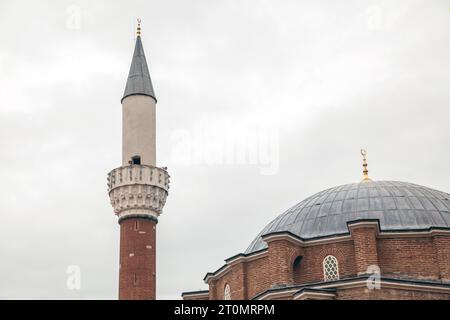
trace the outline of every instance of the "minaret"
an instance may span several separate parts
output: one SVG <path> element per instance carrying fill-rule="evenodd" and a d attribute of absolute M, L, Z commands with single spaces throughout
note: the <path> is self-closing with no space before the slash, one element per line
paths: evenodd
<path fill-rule="evenodd" d="M 122 166 L 111 171 L 108 175 L 108 188 L 109 196 L 120 226 L 119 295 L 119 299 L 156 299 L 156 226 L 168 194 L 169 184 L 169 175 L 166 168 L 156 167 L 155 124 L 156 100 L 142 44 L 140 28 L 140 20 L 138 19 L 137 35 L 135 48 L 122 102 Z"/>

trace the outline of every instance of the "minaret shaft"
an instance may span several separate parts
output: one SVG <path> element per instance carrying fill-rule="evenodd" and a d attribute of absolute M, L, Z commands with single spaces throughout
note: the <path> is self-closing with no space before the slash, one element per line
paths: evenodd
<path fill-rule="evenodd" d="M 125 166 L 136 157 L 140 157 L 140 163 L 153 166 L 156 166 L 156 137 L 155 131 L 156 123 L 155 119 L 156 107 L 155 100 L 149 96 L 139 95 L 132 95 L 125 98 L 122 103 L 122 140 L 122 165 Z"/>
<path fill-rule="evenodd" d="M 145 215 L 133 214 L 120 220 L 120 259 L 119 282 L 119 300 L 156 300 L 156 236 L 157 212 L 141 208 L 137 211 L 142 211 Z M 155 100 L 151 97 L 143 95 L 132 95 L 122 99 L 122 129 L 123 133 L 122 150 L 122 166 L 147 166 L 156 167 L 155 113 L 156 109 Z M 144 173 L 142 168 L 135 175 L 131 174 L 131 181 Z M 137 194 L 136 206 L 139 207 L 139 198 L 140 190 Z M 145 189 L 149 187 L 144 185 L 140 189 Z M 131 189 L 140 187 L 133 185 Z"/>

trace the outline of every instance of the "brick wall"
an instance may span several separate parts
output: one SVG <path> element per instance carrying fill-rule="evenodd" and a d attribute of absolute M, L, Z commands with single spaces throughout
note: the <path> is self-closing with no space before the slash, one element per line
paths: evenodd
<path fill-rule="evenodd" d="M 379 262 L 382 275 L 386 276 L 406 278 L 425 279 L 435 280 L 439 278 L 439 264 L 437 263 L 435 249 L 432 237 L 425 237 L 421 238 L 400 238 L 378 239 L 377 243 L 379 256 Z M 446 263 L 450 263 L 448 259 Z"/>
<path fill-rule="evenodd" d="M 119 280 L 119 299 L 132 299 L 136 300 L 149 299 L 155 299 L 156 275 L 156 222 L 148 219 L 129 218 L 120 222 L 120 257 Z"/>
<path fill-rule="evenodd" d="M 213 288 L 210 286 L 210 296 L 215 296 L 215 299 L 222 300 L 224 299 L 224 295 L 225 287 L 228 284 L 230 287 L 231 298 L 234 300 L 243 300 L 248 299 L 246 292 L 248 287 L 245 280 L 246 276 L 246 272 L 245 271 L 246 267 L 245 263 L 239 263 L 232 266 L 230 271 L 216 281 L 215 280 Z M 213 290 L 216 292 L 211 292 Z"/>
<path fill-rule="evenodd" d="M 375 265 L 379 266 L 377 247 L 377 241 L 376 237 L 377 231 L 377 226 L 360 227 L 352 227 L 352 235 L 354 246 L 355 263 L 355 267 L 357 274 L 365 274 L 368 270 L 369 266 Z"/>
<path fill-rule="evenodd" d="M 270 288 L 272 284 L 270 279 L 268 275 L 268 257 L 264 257 L 256 260 L 251 261 L 247 263 L 247 293 L 249 298 L 253 297 L 258 293 Z"/>
<path fill-rule="evenodd" d="M 436 260 L 438 264 L 440 272 L 438 278 L 439 278 L 445 281 L 450 281 L 450 237 L 439 236 L 435 236 L 433 239 L 434 249 L 435 247 Z"/>
<path fill-rule="evenodd" d="M 293 285 L 294 280 L 293 273 L 293 264 L 296 257 L 303 255 L 303 248 L 302 248 L 295 244 L 286 240 L 277 240 L 268 242 L 268 264 L 266 267 L 266 273 L 270 282 L 269 284 L 271 287 L 280 286 Z"/>
<path fill-rule="evenodd" d="M 344 242 L 340 242 L 313 246 L 304 248 L 305 253 L 299 268 L 299 274 L 296 275 L 296 284 L 302 284 L 314 282 L 319 282 L 324 280 L 323 263 L 324 258 L 328 255 L 332 255 L 336 257 L 338 261 L 339 277 L 344 278 L 356 275 L 353 241 L 346 241 Z"/>

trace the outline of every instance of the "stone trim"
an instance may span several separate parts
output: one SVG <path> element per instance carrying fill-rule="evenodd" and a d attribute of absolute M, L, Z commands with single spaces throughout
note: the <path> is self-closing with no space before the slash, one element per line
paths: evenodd
<path fill-rule="evenodd" d="M 297 292 L 299 290 L 296 288 L 278 288 L 274 289 L 268 289 L 270 290 L 274 290 L 274 291 L 266 293 L 266 294 L 260 297 L 256 298 L 252 298 L 251 300 L 264 300 L 269 297 L 272 299 L 277 298 L 289 297 L 289 298 Z"/>
<path fill-rule="evenodd" d="M 331 300 L 335 298 L 336 296 L 336 290 L 334 289 L 325 289 L 307 288 L 303 288 L 293 295 L 293 300 L 305 300 L 309 299 L 322 300 Z"/>
<path fill-rule="evenodd" d="M 291 242 L 291 243 L 299 245 L 305 247 L 311 246 L 319 244 L 334 243 L 338 242 L 351 240 L 351 237 L 349 233 L 342 235 L 336 235 L 324 238 L 308 239 L 303 239 L 287 231 L 276 232 L 267 234 L 262 236 L 263 240 L 267 242 L 278 240 L 286 240 Z"/>
<path fill-rule="evenodd" d="M 384 231 L 380 233 L 378 237 L 383 239 L 388 238 L 400 238 L 421 237 L 436 236 L 443 235 L 450 236 L 450 228 L 438 228 L 432 227 L 432 228 L 420 230 L 400 231 Z"/>
<path fill-rule="evenodd" d="M 158 223 L 158 220 L 157 216 L 150 215 L 146 214 L 126 214 L 128 215 L 119 216 L 118 222 L 119 224 L 122 222 L 127 219 L 136 219 L 134 218 L 142 219 L 146 219 L 154 221 L 156 223 Z"/>
<path fill-rule="evenodd" d="M 264 249 L 248 255 L 243 254 L 239 254 L 225 260 L 227 264 L 231 265 L 235 264 L 239 262 L 247 262 L 251 261 L 267 256 L 267 249 Z"/>
<path fill-rule="evenodd" d="M 182 292 L 181 297 L 184 298 L 209 298 L 209 290 L 198 290 L 200 291 L 196 291 Z"/>
<path fill-rule="evenodd" d="M 213 273 L 209 273 L 204 277 L 204 281 L 207 285 L 212 280 L 216 280 L 217 278 L 222 276 L 226 274 L 231 271 L 231 267 L 227 264 L 224 265 Z"/>
<path fill-rule="evenodd" d="M 215 271 L 207 273 L 203 280 L 207 285 L 211 279 L 213 280 L 225 274 L 229 271 L 231 271 L 231 266 L 241 263 L 251 261 L 262 258 L 267 256 L 267 249 L 264 249 L 248 255 L 242 253 L 234 256 L 225 260 L 226 263 L 221 267 Z"/>
<path fill-rule="evenodd" d="M 450 284 L 440 283 L 433 284 L 431 283 L 422 283 L 412 280 L 409 282 L 406 280 L 397 281 L 401 279 L 391 279 L 381 278 L 380 282 L 381 288 L 396 289 L 408 289 L 412 290 L 429 292 L 450 293 Z M 345 283 L 333 285 L 329 285 L 317 286 L 317 288 L 348 288 L 363 287 L 367 286 L 367 278 L 365 279 L 359 280 L 352 282 Z"/>
<path fill-rule="evenodd" d="M 313 283 L 304 285 L 287 287 L 285 288 L 274 288 L 263 291 L 252 298 L 252 300 L 263 300 L 272 297 L 276 297 L 297 290 L 296 292 L 306 289 L 310 289 L 314 290 L 321 289 L 344 289 L 362 287 L 367 287 L 367 281 L 370 277 L 370 275 L 365 275 L 367 276 L 354 277 L 323 283 Z M 436 282 L 407 279 L 400 279 L 380 277 L 380 283 L 381 287 L 387 288 L 408 289 L 429 292 L 446 293 L 450 294 L 450 283 Z"/>
<path fill-rule="evenodd" d="M 347 227 L 351 235 L 353 230 L 357 228 L 370 227 L 375 227 L 376 233 L 377 236 L 379 234 L 381 229 L 379 219 L 364 219 L 362 220 L 356 220 L 348 221 L 347 223 Z"/>

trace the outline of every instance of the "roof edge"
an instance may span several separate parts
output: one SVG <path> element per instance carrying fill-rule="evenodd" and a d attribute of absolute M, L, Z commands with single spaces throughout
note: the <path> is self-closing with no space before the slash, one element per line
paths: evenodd
<path fill-rule="evenodd" d="M 280 293 L 284 291 L 293 291 L 299 289 L 294 294 L 300 293 L 303 290 L 319 290 L 336 289 L 329 286 L 337 285 L 341 285 L 349 283 L 356 281 L 364 281 L 371 280 L 372 275 L 368 274 L 354 277 L 349 277 L 337 280 L 324 282 L 319 282 L 309 283 L 301 285 L 287 286 L 283 287 L 271 288 L 265 290 L 255 295 L 251 300 L 256 300 L 262 297 L 271 293 Z M 429 286 L 437 288 L 435 289 L 443 288 L 450 291 L 450 283 L 446 282 L 442 282 L 426 280 L 399 278 L 385 277 L 381 276 L 379 279 L 383 282 L 403 284 L 408 285 Z"/>
<path fill-rule="evenodd" d="M 209 290 L 199 290 L 197 291 L 186 291 L 181 293 L 181 297 L 191 296 L 198 295 L 204 295 L 209 294 Z"/>
<path fill-rule="evenodd" d="M 215 277 L 216 276 L 224 270 L 232 263 L 236 260 L 240 258 L 247 259 L 247 258 L 251 258 L 262 253 L 267 252 L 267 248 L 265 248 L 251 253 L 245 254 L 247 253 L 239 253 L 230 257 L 226 259 L 225 260 L 226 263 L 224 264 L 219 268 L 215 271 L 211 272 L 208 272 L 203 279 L 204 282 L 207 283 L 207 279 L 211 277 Z"/>

